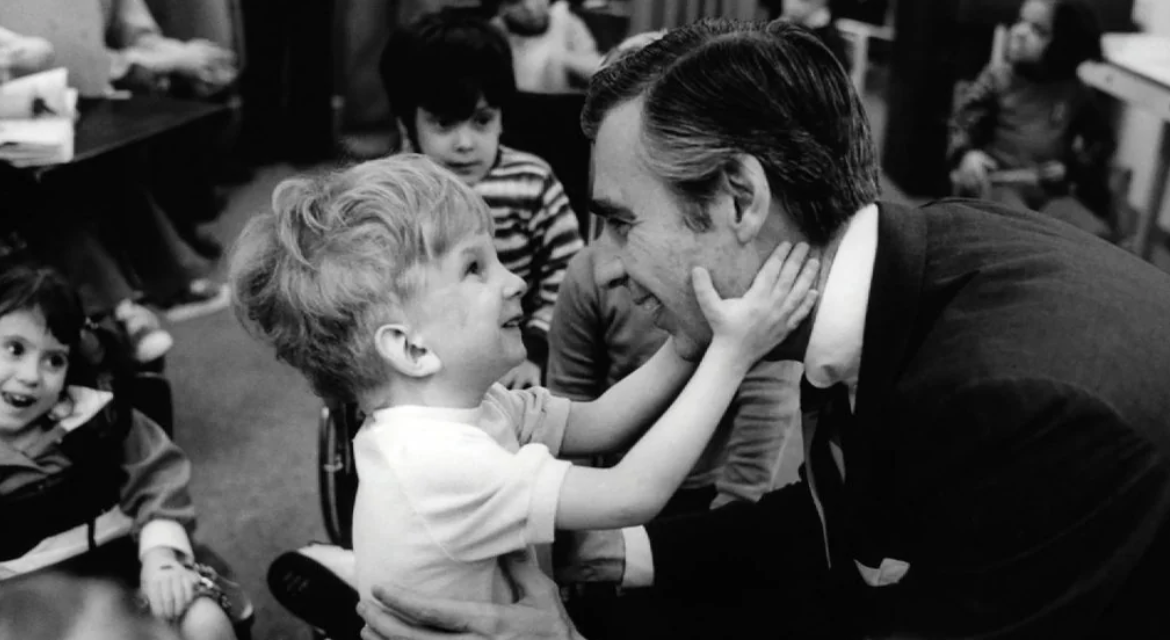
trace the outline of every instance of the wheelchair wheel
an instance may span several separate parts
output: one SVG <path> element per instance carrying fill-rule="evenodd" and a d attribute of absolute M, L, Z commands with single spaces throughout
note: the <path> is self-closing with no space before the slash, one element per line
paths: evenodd
<path fill-rule="evenodd" d="M 331 404 L 322 407 L 319 428 L 319 488 L 322 511 L 326 531 L 331 542 L 347 548 L 352 547 L 351 532 L 353 506 L 356 497 L 357 479 L 353 457 L 352 438 L 357 428 L 357 408 L 351 405 Z"/>

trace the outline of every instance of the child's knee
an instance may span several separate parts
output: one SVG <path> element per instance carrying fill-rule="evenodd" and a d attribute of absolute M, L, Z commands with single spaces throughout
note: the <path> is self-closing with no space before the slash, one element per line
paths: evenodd
<path fill-rule="evenodd" d="M 236 638 L 231 622 L 225 611 L 212 599 L 208 597 L 198 597 L 191 605 L 181 620 L 179 626 L 181 635 L 184 640 L 232 640 Z"/>

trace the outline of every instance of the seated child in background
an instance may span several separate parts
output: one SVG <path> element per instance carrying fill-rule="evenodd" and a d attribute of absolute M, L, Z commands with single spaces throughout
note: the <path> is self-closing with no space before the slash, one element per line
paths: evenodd
<path fill-rule="evenodd" d="M 494 221 L 496 250 L 504 266 L 524 280 L 528 289 L 522 300 L 523 318 L 521 325 L 528 357 L 500 381 L 512 389 L 540 384 L 547 357 L 547 335 L 559 286 L 570 258 L 583 246 L 577 219 L 560 183 L 545 160 L 500 144 L 502 111 L 515 93 L 511 55 L 502 34 L 485 21 L 449 10 L 422 16 L 415 23 L 391 37 L 381 61 L 381 76 L 410 149 L 427 155 L 459 177 L 486 201 Z"/>
<path fill-rule="evenodd" d="M 235 637 L 226 611 L 227 595 L 211 570 L 196 563 L 189 534 L 194 524 L 194 510 L 188 490 L 190 463 L 157 424 L 128 405 L 122 394 L 115 396 L 117 377 L 102 369 L 105 364 L 99 335 L 87 327 L 74 290 L 61 275 L 50 269 L 20 262 L 0 270 L 0 480 L 0 512 L 6 525 L 0 528 L 0 580 L 50 568 L 118 577 L 132 584 L 140 564 L 139 582 L 145 603 L 157 617 L 176 623 L 184 639 Z M 121 543 L 129 532 L 138 541 L 137 549 Z"/>
<path fill-rule="evenodd" d="M 495 23 L 506 35 L 512 52 L 517 88 L 522 91 L 541 93 L 562 93 L 584 88 L 603 60 L 592 34 L 583 20 L 571 11 L 568 1 L 562 0 L 498 0 L 499 8 Z"/>
<path fill-rule="evenodd" d="M 1100 28 L 1092 9 L 1077 0 L 1028 0 L 1021 8 L 1019 21 L 1009 31 L 1005 65 L 987 67 L 959 99 L 952 118 L 948 155 L 956 194 L 987 198 L 1011 206 L 1036 210 L 1058 218 L 1105 237 L 1113 232 L 1101 218 L 1108 215 L 1110 200 L 1106 165 L 1114 147 L 1112 128 L 1092 89 L 1076 76 L 1080 63 L 1101 57 Z"/>
<path fill-rule="evenodd" d="M 718 507 L 739 500 L 756 502 L 765 492 L 795 480 L 800 457 L 784 456 L 791 446 L 789 435 L 800 432 L 799 380 L 803 370 L 798 361 L 759 361 L 748 372 L 701 458 L 661 514 L 666 516 Z M 577 401 L 592 401 L 643 365 L 667 340 L 670 334 L 654 325 L 652 313 L 635 305 L 627 288 L 599 286 L 596 281 L 597 248 L 589 245 L 571 260 L 558 299 L 549 336 L 550 346 L 547 386 L 552 393 Z"/>
<path fill-rule="evenodd" d="M 111 57 L 111 80 L 118 87 L 133 90 L 172 90 L 171 83 L 183 85 L 172 89 L 193 96 L 208 96 L 216 94 L 234 81 L 237 73 L 234 53 L 208 40 L 194 39 L 186 42 L 164 36 L 144 0 L 101 0 L 106 41 Z"/>
<path fill-rule="evenodd" d="M 6 29 L 0 26 L 0 83 L 31 73 L 47 69 L 53 61 L 54 54 L 52 45 L 43 38 L 22 35 Z"/>
<path fill-rule="evenodd" d="M 526 357 L 520 329 L 525 283 L 500 264 L 492 240 L 492 217 L 480 198 L 453 175 L 422 155 L 402 154 L 311 180 L 288 181 L 276 189 L 273 213 L 253 219 L 242 233 L 231 269 L 239 315 L 281 358 L 302 372 L 320 396 L 356 401 L 367 418 L 353 443 L 359 482 L 353 521 L 358 590 L 367 597 L 375 584 L 405 583 L 421 591 L 471 601 L 511 602 L 514 596 L 500 568 L 499 557 L 518 551 L 533 555 L 533 545 L 552 542 L 554 529 L 612 529 L 646 522 L 662 509 L 702 450 L 747 370 L 806 316 L 816 295 L 809 290 L 818 264 L 805 247 L 779 246 L 742 299 L 720 300 L 704 271 L 695 269 L 695 292 L 715 334 L 699 367 L 680 358 L 670 339 L 648 363 L 592 403 L 576 403 L 552 396 L 546 389 L 507 390 L 495 381 Z M 553 457 L 607 453 L 627 444 L 662 414 L 658 421 L 611 470 L 579 467 Z"/>

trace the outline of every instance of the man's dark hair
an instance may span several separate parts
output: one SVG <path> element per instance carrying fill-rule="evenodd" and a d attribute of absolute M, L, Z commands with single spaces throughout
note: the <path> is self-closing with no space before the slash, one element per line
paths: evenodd
<path fill-rule="evenodd" d="M 685 206 L 688 226 L 701 232 L 711 225 L 707 205 L 726 184 L 726 174 L 741 153 L 753 156 L 762 164 L 774 197 L 779 197 L 802 232 L 813 244 L 825 244 L 859 208 L 875 200 L 879 191 L 875 152 L 864 108 L 849 79 L 831 52 L 806 28 L 780 22 L 756 23 L 709 19 L 676 29 L 593 76 L 581 120 L 587 136 L 594 140 L 602 120 L 610 110 L 633 99 L 644 97 L 642 142 L 649 167 L 661 177 Z"/>
<path fill-rule="evenodd" d="M 415 114 L 420 107 L 444 120 L 461 121 L 471 117 L 481 96 L 491 107 L 504 108 L 516 92 L 510 45 L 502 33 L 483 18 L 471 12 L 446 9 L 422 16 L 406 27 L 393 33 L 379 61 L 381 78 L 396 117 L 401 119 L 416 145 Z"/>
<path fill-rule="evenodd" d="M 1052 18 L 1052 37 L 1042 59 L 1044 69 L 1052 76 L 1058 78 L 1070 78 L 1076 75 L 1078 67 L 1084 62 L 1090 60 L 1100 60 L 1102 56 L 1101 42 L 1102 32 L 1099 19 L 1093 8 L 1081 0 L 1051 0 Z"/>

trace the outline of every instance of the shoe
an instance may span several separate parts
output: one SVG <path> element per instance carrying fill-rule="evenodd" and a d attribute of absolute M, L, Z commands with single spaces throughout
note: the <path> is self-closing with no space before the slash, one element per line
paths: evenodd
<path fill-rule="evenodd" d="M 173 337 L 160 327 L 158 318 L 148 309 L 128 299 L 123 301 L 114 309 L 114 315 L 124 330 L 129 339 L 135 361 L 144 364 L 156 361 L 163 357 L 174 344 Z"/>
<path fill-rule="evenodd" d="M 297 551 L 290 551 L 278 556 L 269 567 L 267 580 L 270 591 L 276 600 L 292 614 L 321 631 L 333 640 L 354 639 L 359 638 L 365 621 L 355 612 L 360 598 L 356 590 L 321 563 Z"/>
<path fill-rule="evenodd" d="M 164 310 L 163 315 L 169 321 L 175 323 L 180 322 L 216 312 L 228 307 L 231 299 L 230 289 L 227 285 L 214 283 L 205 279 L 196 279 L 190 283 L 188 287 L 168 300 L 162 302 L 159 306 Z"/>

